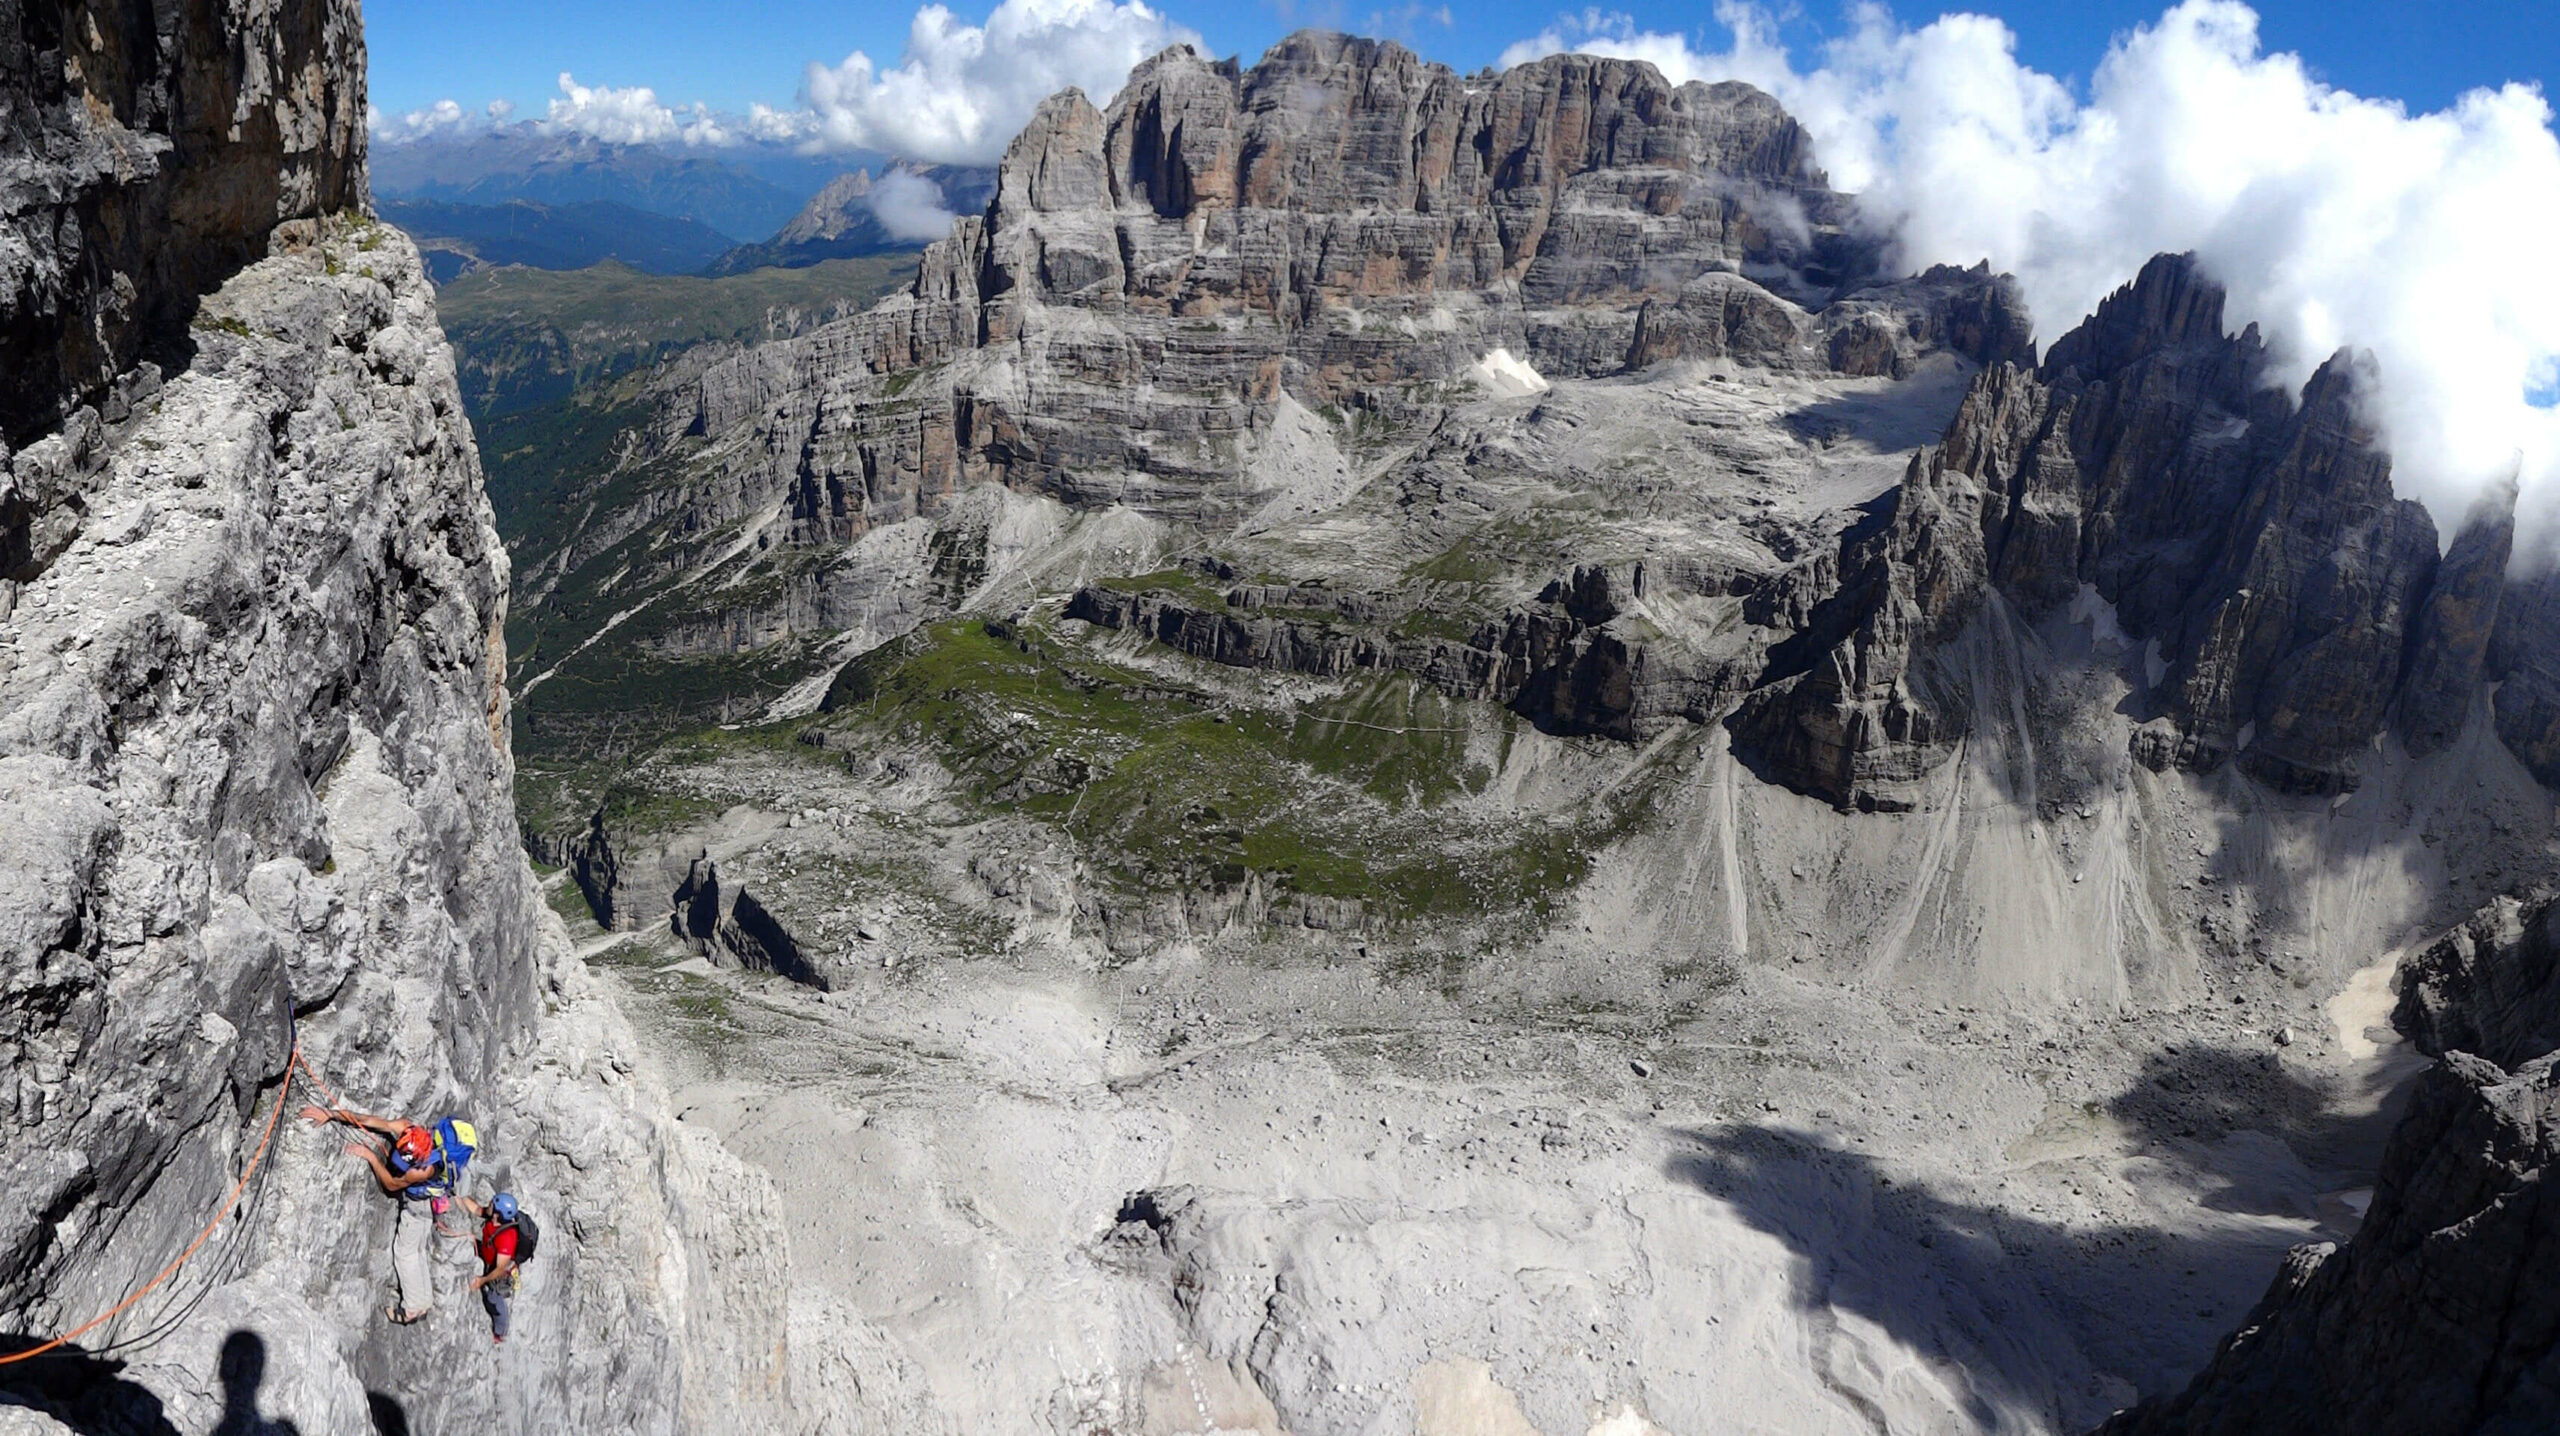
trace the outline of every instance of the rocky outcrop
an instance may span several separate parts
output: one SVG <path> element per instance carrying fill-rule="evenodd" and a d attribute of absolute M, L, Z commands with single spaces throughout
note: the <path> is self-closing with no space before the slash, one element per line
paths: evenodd
<path fill-rule="evenodd" d="M 615 846 L 612 831 L 601 811 L 591 816 L 587 830 L 563 844 L 566 866 L 599 925 L 609 931 L 635 931 L 654 920 L 657 909 L 657 894 L 649 892 Z"/>
<path fill-rule="evenodd" d="M 1395 635 L 1371 615 L 1361 614 L 1357 597 L 1308 592 L 1287 594 L 1290 603 L 1280 610 L 1241 589 L 1214 605 L 1196 596 L 1165 591 L 1089 586 L 1079 589 L 1066 603 L 1064 617 L 1137 634 L 1199 659 L 1230 666 L 1335 678 L 1361 673 L 1410 673 L 1455 695 L 1503 701 L 1516 694 L 1520 683 L 1507 658 L 1482 633 L 1472 642 Z M 1351 613 L 1334 606 L 1347 597 Z"/>
<path fill-rule="evenodd" d="M 274 1365 L 303 1371 L 304 1429 L 336 1429 L 374 1393 L 430 1429 L 547 1409 L 618 1429 L 694 1429 L 757 1393 L 745 1430 L 786 1419 L 758 1366 L 780 1347 L 783 1315 L 747 1293 L 779 1268 L 700 1269 L 687 1295 L 651 1293 L 661 1263 L 708 1262 L 740 1210 L 645 1174 L 711 1164 L 705 1190 L 743 1175 L 676 1134 L 662 1107 L 611 1067 L 631 1046 L 568 959 L 537 948 L 542 915 L 516 844 L 499 640 L 505 575 L 415 253 L 389 232 L 354 227 L 248 268 L 206 300 L 196 364 L 110 423 L 47 439 L 82 499 L 73 529 L 49 567 L 17 594 L 0 697 L 12 1125 L 0 1299 L 14 1330 L 52 1333 L 101 1311 L 182 1247 L 217 1208 L 275 1106 L 293 1041 L 349 1102 L 375 1110 L 470 1115 L 489 1142 L 491 1174 L 560 1219 L 524 1366 L 465 1382 L 486 1341 L 459 1310 L 406 1330 L 379 1321 L 390 1213 L 326 1136 L 289 1122 L 266 1159 L 260 1224 L 225 1236 L 221 1260 L 179 1278 L 201 1299 L 135 1377 L 177 1414 L 216 1402 L 213 1351 L 232 1330 L 255 1334 Z M 645 1373 L 604 1379 L 633 1350 L 656 1352 Z M 141 1330 L 129 1320 L 89 1339 L 112 1342 Z M 600 1159 L 621 1176 L 579 1176 Z"/>
<path fill-rule="evenodd" d="M 2488 669 L 2489 651 L 2512 557 L 2517 489 L 2512 480 L 2482 498 L 2448 549 L 2411 640 L 2394 725 L 2409 750 L 2422 756 L 2450 746 L 2469 721 L 2474 694 Z M 2516 744 L 2520 753 L 2531 748 L 2528 742 Z"/>
<path fill-rule="evenodd" d="M 2560 1212 L 2543 1195 L 2560 1158 L 2560 987 L 2554 984 L 2554 903 L 2501 900 L 2404 966 L 2397 1022 L 2441 1063 L 2422 1078 L 2386 1150 L 2367 1217 L 2351 1242 L 2298 1248 L 2262 1301 L 2184 1394 L 2117 1417 L 2104 1436 L 2399 1432 L 2441 1436 L 2550 1430 L 2560 1418 Z"/>
<path fill-rule="evenodd" d="M 1770 651 L 1768 673 L 1730 719 L 1738 750 L 1762 773 L 1847 806 L 1899 812 L 1915 805 L 1908 788 L 1938 762 L 1967 725 L 1966 696 L 1955 676 L 1941 672 L 1940 650 L 1968 625 L 1986 601 L 1979 489 L 1943 452 L 1915 460 L 1902 486 L 1879 502 L 1879 513 L 1844 539 L 1840 588 L 1812 610 L 1804 627 Z"/>
<path fill-rule="evenodd" d="M 688 942 L 698 954 L 750 970 L 775 974 L 800 985 L 824 991 L 833 986 L 824 969 L 810 957 L 802 942 L 750 887 L 740 883 L 723 884 L 716 862 L 707 850 L 689 862 L 685 881 L 673 892 L 669 922 L 676 936 Z"/>
<path fill-rule="evenodd" d="M 988 202 L 925 252 L 913 287 L 859 318 L 669 374 L 620 468 L 649 474 L 645 499 L 619 499 L 530 559 L 546 584 L 641 531 L 696 535 L 740 525 L 757 543 L 671 557 L 687 575 L 700 563 L 780 566 L 774 550 L 839 550 L 883 529 L 949 514 L 970 492 L 1000 486 L 1084 514 L 1124 507 L 1184 533 L 1218 533 L 1251 518 L 1308 446 L 1343 450 L 1368 422 L 1424 432 L 1453 406 L 1486 393 L 1485 365 L 1497 352 L 1545 376 L 1614 376 L 1680 361 L 1823 375 L 1902 375 L 1933 354 L 2025 360 L 2033 351 L 2014 285 L 1980 267 L 1892 280 L 1817 167 L 1805 131 L 1767 96 L 1743 84 L 1674 86 L 1646 64 L 1564 55 L 1469 80 L 1391 44 L 1307 32 L 1285 40 L 1249 70 L 1178 48 L 1141 65 L 1106 111 L 1071 91 L 1048 100 L 1007 152 Z M 716 640 L 770 646 L 856 604 L 830 568 Z M 724 586 L 692 583 L 684 608 Z"/>
<path fill-rule="evenodd" d="M 1748 691 L 1778 633 L 1754 624 L 1704 648 L 1672 639 L 1651 617 L 1648 601 L 1663 579 L 1640 562 L 1582 565 L 1461 638 L 1411 631 L 1434 617 L 1424 596 L 1408 593 L 1375 596 L 1331 590 L 1322 585 L 1236 585 L 1213 602 L 1188 589 L 1087 585 L 1068 598 L 1062 616 L 1146 638 L 1193 657 L 1221 665 L 1336 679 L 1366 674 L 1411 676 L 1452 697 L 1502 703 L 1549 732 L 1635 740 L 1677 722 L 1706 722 Z M 1220 577 L 1213 559 L 1202 576 Z"/>
<path fill-rule="evenodd" d="M 2517 1067 L 2560 1049 L 2560 900 L 2548 894 L 2528 899 L 2501 898 L 2402 965 L 2394 1025 L 2426 1053 L 2468 1052 L 2505 1067 Z"/>
<path fill-rule="evenodd" d="M 21 1347 L 107 1311 L 190 1244 L 255 1160 L 244 1219 L 223 1223 L 166 1287 L 63 1353 L 0 1369 L 0 1405 L 92 1430 L 208 1430 L 253 1418 L 315 1432 L 378 1429 L 780 1430 L 793 1426 L 783 1268 L 769 1186 L 671 1118 L 663 1094 L 633 1076 L 633 1039 L 542 910 L 518 847 L 503 680 L 506 577 L 453 374 L 414 249 L 361 214 L 361 49 L 353 3 L 190 9 L 56 5 L 0 18 L 0 110 L 12 128 L 1 252 L 19 255 L 0 361 L 8 392 L 14 566 L 0 589 L 0 1184 L 0 1324 Z M 318 1094 L 288 1066 L 295 1049 L 353 1106 L 419 1116 L 461 1112 L 482 1132 L 481 1181 L 517 1190 L 548 1229 L 502 1363 L 460 1291 L 468 1256 L 449 1243 L 437 1259 L 438 1313 L 409 1328 L 383 1322 L 392 1210 L 326 1132 L 276 1114 Z M 136 360 L 187 316 L 180 346 Z"/>
<path fill-rule="evenodd" d="M 2494 724 L 2501 739 L 2546 784 L 2560 787 L 2560 640 L 2560 566 L 2546 564 L 2522 581 L 2509 584 L 2500 600 L 2491 639 L 2486 676 L 2500 681 L 2494 699 Z"/>
<path fill-rule="evenodd" d="M 1899 633 L 1921 611 L 1938 630 L 1917 646 L 1876 643 L 1829 661 L 1841 678 L 1757 701 L 1738 730 L 1783 782 L 1845 802 L 1877 801 L 1883 790 L 1862 776 L 1923 770 L 1964 726 L 1960 703 L 1936 705 L 1950 723 L 1892 722 L 1894 696 L 1929 689 L 1928 645 L 1948 642 L 1974 606 L 1962 597 L 1984 583 L 2029 617 L 2055 610 L 2085 589 L 2113 607 L 2124 633 L 2150 645 L 2156 670 L 2144 674 L 2135 755 L 2153 766 L 2209 770 L 2232 760 L 2279 791 L 2328 794 L 2357 785 L 2360 756 L 2393 727 L 2420 754 L 2446 746 L 2461 730 L 2483 677 L 2524 676 L 2498 705 L 2501 735 L 2547 781 L 2558 775 L 2538 673 L 2552 621 L 2507 579 L 2513 503 L 2487 505 L 2440 564 L 2434 525 L 2420 506 L 2392 494 L 2388 459 L 2359 415 L 2358 388 L 2372 381 L 2350 354 L 2331 358 L 2292 401 L 2263 384 L 2268 358 L 2256 332 L 2224 333 L 2221 292 L 2188 257 L 2160 256 L 2029 371 L 2004 364 L 1979 376 L 1924 477 L 1939 494 L 1960 474 L 1979 522 L 1933 523 L 1894 553 L 1843 553 L 1844 597 L 1865 624 Z M 1914 609 L 1899 596 L 1926 575 L 1947 601 Z M 1862 562 L 1881 576 L 1855 592 Z"/>
<path fill-rule="evenodd" d="M 795 983 L 823 991 L 833 986 L 823 971 L 809 958 L 800 942 L 751 889 L 739 889 L 727 921 L 720 931 L 720 941 L 749 970 L 772 973 Z"/>
<path fill-rule="evenodd" d="M 1069 502 L 1125 500 L 1180 518 L 1223 514 L 1235 443 L 1269 426 L 1283 392 L 1316 409 L 1392 386 L 1452 382 L 1496 347 L 1524 356 L 1542 373 L 1607 374 L 1681 358 L 1888 374 L 1943 348 L 1991 361 L 2031 354 L 2025 318 L 2007 281 L 1979 268 L 1882 283 L 1875 249 L 1850 232 L 1847 199 L 1826 189 L 1804 131 L 1767 96 L 1743 84 L 1672 86 L 1647 64 L 1562 55 L 1471 82 L 1391 44 L 1306 32 L 1284 41 L 1248 72 L 1177 47 L 1140 67 L 1106 113 L 1071 91 L 1048 100 L 1008 151 L 986 212 L 928 251 L 912 294 L 802 344 L 746 356 L 673 397 L 660 441 L 755 431 L 773 490 L 790 489 L 796 539 L 835 540 L 933 507 L 962 483 L 1039 487 Z M 961 370 L 914 381 L 904 371 L 964 359 Z"/>
<path fill-rule="evenodd" d="M 2546 1056 L 2509 1073 L 2482 1059 L 2458 1052 L 2422 1078 L 2386 1153 L 2367 1218 L 2351 1243 L 2298 1248 L 2269 1292 L 2190 1389 L 2174 1399 L 2119 1417 L 2102 1428 L 2104 1436 L 2293 1436 L 2333 1436 L 2382 1431 L 2437 1436 L 2544 1431 L 2560 1418 L 2560 1224 L 2542 1193 L 2560 1153 L 2560 1058 Z"/>

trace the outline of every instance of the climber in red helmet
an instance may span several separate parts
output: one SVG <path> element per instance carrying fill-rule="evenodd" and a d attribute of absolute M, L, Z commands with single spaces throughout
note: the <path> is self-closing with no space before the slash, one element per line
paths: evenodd
<path fill-rule="evenodd" d="M 300 1115 L 315 1124 L 339 1121 L 386 1139 L 384 1148 L 364 1140 L 346 1142 L 344 1151 L 363 1160 L 384 1194 L 399 1198 L 392 1257 L 399 1302 L 384 1313 L 395 1324 L 408 1324 L 427 1316 L 432 1308 L 431 1237 L 451 1179 L 434 1133 L 426 1125 L 399 1118 L 386 1118 L 338 1107 L 304 1106 Z"/>

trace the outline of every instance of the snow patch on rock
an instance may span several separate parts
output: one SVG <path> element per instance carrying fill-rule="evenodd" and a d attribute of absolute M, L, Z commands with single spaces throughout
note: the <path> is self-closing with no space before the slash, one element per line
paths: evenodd
<path fill-rule="evenodd" d="M 1499 397 L 1517 398 L 1545 392 L 1553 386 L 1529 363 L 1516 356 L 1506 347 L 1497 347 L 1467 370 L 1468 378 Z"/>

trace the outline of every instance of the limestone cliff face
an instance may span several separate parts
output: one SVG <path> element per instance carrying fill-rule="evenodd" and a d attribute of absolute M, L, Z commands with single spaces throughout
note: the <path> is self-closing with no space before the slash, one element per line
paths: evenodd
<path fill-rule="evenodd" d="M 1280 43 L 1249 71 L 1177 48 L 1140 66 L 1106 113 L 1072 90 L 1048 100 L 1008 150 L 987 210 L 928 251 L 912 292 L 845 326 L 720 364 L 672 395 L 658 438 L 729 440 L 719 471 L 740 489 L 707 515 L 717 522 L 753 512 L 766 495 L 786 496 L 791 539 L 826 543 L 938 508 L 963 486 L 991 482 L 1038 488 L 1071 503 L 1125 502 L 1181 520 L 1233 520 L 1246 510 L 1239 451 L 1270 427 L 1284 393 L 1309 406 L 1410 407 L 1499 347 L 1553 376 L 1611 374 L 1684 357 L 1864 374 L 1895 373 L 1937 349 L 1993 360 L 2030 355 L 2025 317 L 2006 281 L 1976 270 L 1881 283 L 1876 246 L 1851 234 L 1849 200 L 1827 189 L 1804 130 L 1766 95 L 1743 84 L 1672 86 L 1647 64 L 1569 55 L 1467 79 L 1391 44 L 1307 31 Z"/>
<path fill-rule="evenodd" d="M 1887 280 L 1878 244 L 1852 228 L 1852 201 L 1828 188 L 1803 129 L 1768 96 L 1741 84 L 1673 86 L 1647 64 L 1570 55 L 1467 78 L 1391 44 L 1305 32 L 1245 68 L 1178 48 L 1140 66 L 1106 111 L 1071 90 L 1047 101 L 1006 153 L 989 202 L 926 252 L 913 287 L 854 320 L 664 374 L 654 414 L 526 568 L 529 610 L 614 613 L 683 584 L 679 645 L 726 653 L 830 636 L 880 605 L 877 563 L 833 561 L 873 535 L 920 518 L 940 525 L 986 489 L 1017 493 L 1078 517 L 1122 508 L 1195 540 L 1231 533 L 1307 474 L 1338 464 L 1347 493 L 1496 380 L 1484 363 L 1499 350 L 1545 377 L 1620 376 L 1685 360 L 1791 375 L 1905 375 L 1933 355 L 2026 360 L 2033 351 L 2014 285 L 1982 268 Z M 1500 637 L 1512 689 L 1629 684 L 1644 695 L 1569 722 L 1588 731 L 1634 731 L 1727 686 L 1687 671 L 1654 673 L 1634 650 L 1551 605 Z M 1494 655 L 1371 650 L 1346 659 L 1281 636 L 1293 662 L 1483 667 Z M 761 563 L 775 583 L 697 582 L 699 576 Z M 527 703 L 538 735 L 557 709 L 543 696 Z M 613 598 L 578 600 L 613 573 Z"/>
<path fill-rule="evenodd" d="M 710 1142 L 682 1132 L 631 1071 L 629 1034 L 553 933 L 516 844 L 501 637 L 507 578 L 429 289 L 407 241 L 362 217 L 361 39 L 347 3 L 164 10 L 155 30 L 130 33 L 131 7 L 64 5 L 0 10 L 9 325 L 0 340 L 11 566 L 0 578 L 0 1330 L 38 1340 L 107 1310 L 175 1256 L 218 1211 L 277 1107 L 294 1038 L 352 1106 L 479 1123 L 484 1183 L 506 1181 L 547 1223 L 542 1258 L 527 1280 L 519 1342 L 493 1363 L 459 1243 L 443 1244 L 438 1315 L 407 1329 L 384 1324 L 391 1208 L 326 1133 L 285 1118 L 241 1210 L 168 1285 L 64 1355 L 0 1369 L 1 1403 L 34 1404 L 86 1430 L 210 1430 L 240 1400 L 308 1432 L 365 1430 L 397 1414 L 413 1429 L 773 1430 L 788 1427 L 785 1319 L 769 1198 Z"/>
<path fill-rule="evenodd" d="M 2359 759 L 2388 730 L 2423 755 L 2459 735 L 2483 679 L 2517 675 L 2497 701 L 2498 730 L 2545 782 L 2558 781 L 2539 669 L 2555 633 L 2538 588 L 2509 582 L 2513 492 L 2491 496 L 2440 563 L 2433 521 L 2391 489 L 2388 460 L 2359 416 L 2357 387 L 2371 382 L 2350 355 L 2335 356 L 2293 397 L 2263 384 L 2268 355 L 2255 332 L 2225 333 L 2221 293 L 2188 257 L 2163 256 L 2051 349 L 2038 370 L 2002 365 L 1980 376 L 1918 484 L 1905 486 L 1901 502 L 1961 506 L 1966 516 L 1883 556 L 1844 550 L 1844 572 L 1873 571 L 1850 631 L 1810 666 L 1818 674 L 1754 702 L 1737 725 L 1782 780 L 1845 803 L 1897 803 L 1894 780 L 1926 767 L 1967 725 L 1961 683 L 1949 687 L 1928 645 L 1947 641 L 1985 591 L 2023 615 L 2052 611 L 2085 590 L 2112 606 L 2124 632 L 2151 647 L 2135 755 L 2152 766 L 2210 770 L 2230 760 L 2277 789 L 2323 794 L 2355 786 Z M 1910 629 L 1891 614 L 1914 584 L 1930 584 L 1956 601 L 1920 607 L 1936 630 L 1916 645 L 1878 640 Z"/>
<path fill-rule="evenodd" d="M 257 19 L 208 24 L 190 9 L 11 0 L 0 12 L 0 349 L 11 361 L 0 377 L 0 443 L 18 446 L 100 395 L 139 359 L 182 342 L 197 296 L 263 253 L 276 226 L 365 206 L 363 31 L 353 0 L 290 0 L 260 7 Z M 26 519 L 0 498 L 0 544 Z"/>
<path fill-rule="evenodd" d="M 2560 1211 L 2545 1196 L 2560 1155 L 2560 990 L 2554 983 L 2556 906 L 2549 897 L 2497 903 L 2405 965 L 2397 1023 L 2441 1063 L 2422 1079 L 2386 1151 L 2366 1220 L 2350 1242 L 2299 1248 L 2264 1298 L 2186 1392 L 2111 1421 L 2104 1436 L 2150 1436 L 2154 1433 L 2332 1436 L 2379 1431 L 2439 1436 L 2550 1431 L 2560 1419 Z"/>

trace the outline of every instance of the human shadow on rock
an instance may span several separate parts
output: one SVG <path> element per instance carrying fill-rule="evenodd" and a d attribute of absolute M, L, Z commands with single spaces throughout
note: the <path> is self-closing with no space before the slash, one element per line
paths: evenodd
<path fill-rule="evenodd" d="M 245 1329 L 232 1332 L 224 1341 L 217 1369 L 224 1389 L 224 1415 L 210 1436 L 300 1436 L 299 1428 L 290 1421 L 269 1421 L 258 1412 L 257 1396 L 265 1377 L 268 1359 L 266 1342 L 254 1332 Z"/>
<path fill-rule="evenodd" d="M 1934 1364 L 1962 1369 L 1967 1416 L 1989 1430 L 2004 1414 L 2058 1429 L 2085 1429 L 2140 1396 L 2174 1391 L 2209 1357 L 2219 1339 L 2262 1293 L 2288 1250 L 2308 1234 L 2289 1223 L 2224 1222 L 2207 1231 L 2184 1232 L 2102 1221 L 2066 1222 L 2020 1206 L 1991 1205 L 1896 1179 L 1873 1158 L 1810 1132 L 1758 1127 L 1682 1130 L 1666 1175 L 1728 1204 L 1753 1226 L 1783 1241 L 1806 1266 L 1794 1287 L 1804 1308 L 1853 1312 Z"/>

